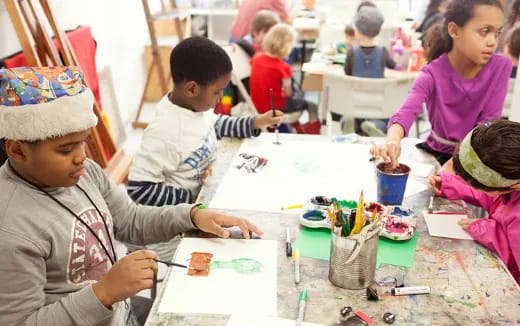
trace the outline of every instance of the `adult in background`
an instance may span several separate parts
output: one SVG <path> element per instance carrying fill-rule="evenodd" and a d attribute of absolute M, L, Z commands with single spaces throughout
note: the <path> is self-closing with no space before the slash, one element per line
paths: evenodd
<path fill-rule="evenodd" d="M 443 13 L 445 11 L 446 1 L 444 0 L 431 0 L 428 5 L 425 15 L 425 17 L 419 26 L 417 28 L 415 32 L 424 33 L 433 25 L 442 21 Z"/>

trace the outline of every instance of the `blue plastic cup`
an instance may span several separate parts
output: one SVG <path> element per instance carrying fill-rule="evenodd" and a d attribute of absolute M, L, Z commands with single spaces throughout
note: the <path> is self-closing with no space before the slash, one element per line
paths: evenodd
<path fill-rule="evenodd" d="M 410 169 L 407 165 L 401 164 L 396 169 L 392 169 L 391 164 L 382 162 L 378 164 L 376 168 L 377 178 L 377 202 L 384 205 L 401 205 L 403 200 L 407 181 Z"/>

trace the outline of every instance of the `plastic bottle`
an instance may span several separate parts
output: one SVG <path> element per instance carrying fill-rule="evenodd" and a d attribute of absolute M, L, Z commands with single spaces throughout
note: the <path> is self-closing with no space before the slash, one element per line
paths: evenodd
<path fill-rule="evenodd" d="M 395 62 L 400 66 L 402 66 L 402 59 L 404 54 L 404 50 L 403 43 L 401 39 L 397 39 L 395 43 L 392 47 L 391 50 L 391 54 Z"/>
<path fill-rule="evenodd" d="M 398 27 L 392 38 L 392 40 L 390 45 L 391 47 L 395 44 L 397 40 L 401 40 L 402 42 L 403 47 L 407 48 L 411 45 L 410 44 L 409 40 L 404 31 L 402 27 Z"/>
<path fill-rule="evenodd" d="M 419 71 L 421 68 L 423 64 L 424 52 L 424 50 L 422 46 L 422 42 L 418 39 L 411 52 L 412 56 L 411 72 L 412 71 Z"/>

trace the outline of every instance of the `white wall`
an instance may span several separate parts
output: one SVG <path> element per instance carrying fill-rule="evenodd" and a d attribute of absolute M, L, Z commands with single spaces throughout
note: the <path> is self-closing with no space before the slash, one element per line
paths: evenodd
<path fill-rule="evenodd" d="M 123 121 L 128 122 L 132 120 L 136 111 L 145 82 L 144 53 L 144 46 L 150 43 L 141 1 L 109 0 L 49 0 L 60 25 L 64 29 L 71 29 L 79 25 L 91 25 L 93 35 L 98 44 L 97 56 L 96 56 L 98 72 L 105 66 L 110 66 L 113 74 L 115 93 Z M 20 45 L 2 1 L 0 1 L 0 58 L 20 50 Z"/>

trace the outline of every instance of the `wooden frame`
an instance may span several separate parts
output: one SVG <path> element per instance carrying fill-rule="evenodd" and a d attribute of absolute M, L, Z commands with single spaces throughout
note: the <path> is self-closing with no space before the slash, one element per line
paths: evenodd
<path fill-rule="evenodd" d="M 63 30 L 59 28 L 57 21 L 47 0 L 26 0 L 4 0 L 7 11 L 13 24 L 25 56 L 29 66 L 42 66 L 47 65 L 64 66 L 80 66 L 70 43 Z M 91 133 L 87 140 L 87 155 L 94 160 L 104 169 L 111 180 L 117 183 L 121 183 L 126 181 L 129 169 L 132 163 L 132 157 L 117 149 L 107 126 L 102 116 L 100 106 L 95 102 L 93 108 L 94 112 L 98 118 L 98 125 L 91 129 Z M 51 38 L 47 33 L 45 22 L 49 25 L 59 46 L 59 51 L 55 46 Z M 85 80 L 87 87 L 89 83 Z"/>

